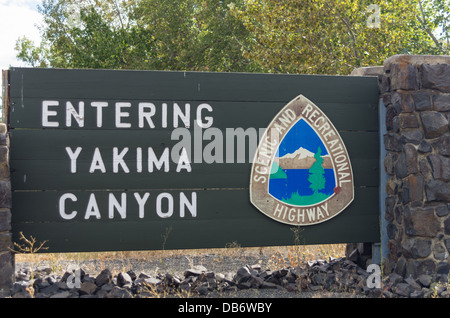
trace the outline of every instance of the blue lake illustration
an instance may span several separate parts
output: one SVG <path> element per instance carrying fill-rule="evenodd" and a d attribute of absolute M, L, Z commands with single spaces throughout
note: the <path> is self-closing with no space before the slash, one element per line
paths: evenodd
<path fill-rule="evenodd" d="M 304 119 L 300 119 L 289 131 L 280 143 L 277 153 L 272 164 L 269 182 L 269 191 L 270 195 L 283 202 L 297 206 L 306 206 L 316 204 L 325 200 L 334 194 L 334 190 L 336 186 L 336 178 L 331 159 L 325 146 L 315 131 Z"/>

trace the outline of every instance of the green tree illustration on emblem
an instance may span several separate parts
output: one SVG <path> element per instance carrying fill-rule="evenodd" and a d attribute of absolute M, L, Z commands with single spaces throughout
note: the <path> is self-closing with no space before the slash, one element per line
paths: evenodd
<path fill-rule="evenodd" d="M 322 164 L 324 160 L 321 156 L 321 149 L 319 146 L 318 149 L 314 156 L 315 157 L 316 161 L 311 167 L 308 172 L 309 172 L 309 175 L 308 180 L 311 184 L 310 187 L 314 192 L 314 196 L 318 195 L 318 191 L 325 188 L 325 181 L 324 174 L 325 172 L 323 166 L 322 168 Z"/>

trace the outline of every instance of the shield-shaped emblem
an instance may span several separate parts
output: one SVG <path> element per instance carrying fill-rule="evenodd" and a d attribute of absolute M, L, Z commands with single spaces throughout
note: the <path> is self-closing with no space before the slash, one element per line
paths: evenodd
<path fill-rule="evenodd" d="M 354 199 L 354 189 L 352 168 L 346 148 L 337 130 L 322 110 L 305 97 L 300 95 L 285 106 L 274 118 L 260 140 L 252 165 L 250 185 L 250 201 L 263 213 L 274 220 L 284 223 L 294 225 L 310 225 L 327 221 L 342 212 Z"/>

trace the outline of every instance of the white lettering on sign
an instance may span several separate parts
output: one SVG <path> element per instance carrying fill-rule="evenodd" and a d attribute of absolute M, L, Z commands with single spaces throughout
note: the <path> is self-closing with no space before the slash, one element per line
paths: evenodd
<path fill-rule="evenodd" d="M 157 170 L 166 172 L 170 172 L 170 153 L 169 148 L 166 147 L 158 159 L 152 147 L 148 147 L 147 152 L 147 170 L 149 174 Z M 112 165 L 109 170 L 115 173 L 130 173 L 130 168 L 126 162 L 127 156 L 130 152 L 128 147 L 121 148 L 113 147 L 112 152 L 108 154 L 112 160 Z M 93 152 L 89 172 L 90 174 L 98 172 L 107 173 L 107 168 L 105 165 L 102 153 L 98 147 L 96 147 Z M 84 149 L 81 147 L 77 147 L 73 149 L 69 147 L 64 148 L 70 160 L 70 170 L 74 175 L 78 170 L 78 158 Z M 184 171 L 191 172 L 192 170 L 188 154 L 186 149 L 182 147 L 181 153 L 176 164 L 175 172 L 179 172 Z M 136 158 L 135 171 L 138 173 L 143 173 L 143 154 L 141 146 L 135 149 Z"/>
<path fill-rule="evenodd" d="M 133 128 L 167 128 L 170 121 L 173 128 L 184 127 L 189 128 L 192 122 L 196 123 L 199 127 L 206 129 L 213 125 L 213 117 L 207 114 L 213 112 L 213 108 L 208 103 L 203 103 L 193 108 L 190 103 L 181 104 L 175 102 L 171 104 L 171 109 L 172 117 L 169 119 L 169 103 L 163 103 L 158 108 L 154 103 L 146 102 L 141 102 L 137 103 L 137 107 L 133 107 L 133 103 L 126 101 L 115 102 L 110 111 L 110 103 L 105 101 L 94 101 L 89 103 L 89 106 L 95 110 L 88 112 L 83 101 L 76 103 L 72 101 L 66 101 L 64 106 L 60 107 L 60 101 L 44 100 L 42 103 L 42 127 L 84 127 L 87 119 L 86 115 L 92 116 L 96 123 L 97 128 L 103 128 L 105 124 L 104 119 L 106 113 L 114 118 L 113 126 L 120 129 Z M 154 118 L 157 114 L 160 121 L 158 124 Z M 61 111 L 65 116 L 60 115 Z"/>
<path fill-rule="evenodd" d="M 72 124 L 72 118 L 74 118 L 78 124 L 79 127 L 84 127 L 84 102 L 79 102 L 78 108 L 77 112 L 71 102 L 68 101 L 66 104 L 66 126 L 71 128 Z"/>
<path fill-rule="evenodd" d="M 43 101 L 42 104 L 42 126 L 45 127 L 59 127 L 59 123 L 54 121 L 50 121 L 49 118 L 57 115 L 57 111 L 55 110 L 50 110 L 49 107 L 52 107 L 59 106 L 59 102 L 57 101 Z"/>
<path fill-rule="evenodd" d="M 77 214 L 76 210 L 69 213 L 66 212 L 66 200 L 70 199 L 70 200 L 74 202 L 77 201 L 77 197 L 74 194 L 70 193 L 65 193 L 60 197 L 59 204 L 59 213 L 62 218 L 66 220 L 69 220 L 74 218 Z"/>
<path fill-rule="evenodd" d="M 169 148 L 161 141 L 155 141 L 156 146 L 145 145 L 132 147 L 122 144 L 93 144 L 85 145 L 82 138 L 79 144 L 70 143 L 61 149 L 67 161 L 67 168 L 71 175 L 89 174 L 100 178 L 104 175 L 171 173 L 192 173 L 192 163 L 244 163 L 252 161 L 260 137 L 265 131 L 251 127 L 245 129 L 240 127 L 221 130 L 214 127 L 213 106 L 205 102 L 197 104 L 176 102 L 124 101 L 111 102 L 98 100 L 93 101 L 69 100 L 42 100 L 42 119 L 41 123 L 43 128 L 76 128 L 113 130 L 140 129 L 171 129 L 170 140 L 175 142 Z M 64 220 L 124 220 L 134 217 L 141 219 L 149 216 L 164 219 L 177 217 L 182 218 L 197 218 L 197 192 L 186 193 L 181 189 L 178 193 L 170 192 L 155 193 L 143 192 L 93 192 L 87 194 L 65 193 L 60 196 L 57 204 L 60 217 Z M 293 114 L 287 111 L 280 124 L 284 125 L 292 121 Z M 266 174 L 269 162 L 264 158 L 260 158 L 262 173 Z M 267 140 L 269 147 L 273 141 Z"/>
<path fill-rule="evenodd" d="M 197 192 L 191 192 L 190 196 L 184 192 L 179 192 L 178 194 L 174 194 L 167 192 L 163 192 L 153 196 L 148 192 L 142 193 L 136 192 L 132 194 L 124 192 L 118 194 L 110 192 L 107 197 L 107 206 L 102 211 L 97 201 L 99 194 L 94 193 L 90 193 L 86 203 L 80 202 L 79 198 L 73 193 L 65 193 L 59 197 L 59 214 L 62 219 L 67 220 L 73 220 L 78 218 L 82 218 L 89 221 L 92 218 L 100 220 L 106 218 L 112 220 L 120 219 L 124 220 L 128 218 L 128 212 L 137 213 L 137 217 L 141 219 L 150 213 L 164 219 L 173 217 L 176 213 L 181 219 L 189 216 L 194 218 L 197 217 Z M 78 211 L 73 208 L 78 207 L 83 209 Z"/>
<path fill-rule="evenodd" d="M 205 124 L 202 120 L 202 112 L 205 108 L 208 112 L 212 112 L 213 110 L 211 106 L 208 104 L 204 103 L 202 104 L 201 104 L 197 107 L 196 120 L 197 125 L 202 128 L 206 128 L 204 129 L 211 127 L 213 123 L 213 117 L 209 116 L 205 116 L 204 118 L 206 121 L 206 123 Z"/>
<path fill-rule="evenodd" d="M 155 126 L 152 120 L 152 116 L 154 116 L 156 112 L 156 108 L 154 104 L 152 103 L 139 103 L 139 110 L 138 117 L 139 119 L 138 124 L 139 128 L 144 128 L 146 122 L 150 128 L 155 128 Z"/>
<path fill-rule="evenodd" d="M 96 108 L 96 124 L 98 128 L 102 127 L 103 123 L 103 108 L 108 107 L 108 103 L 106 102 L 92 102 L 91 105 L 92 107 Z"/>
<path fill-rule="evenodd" d="M 124 123 L 121 118 L 125 118 L 129 117 L 129 112 L 122 110 L 122 108 L 127 107 L 127 108 L 131 107 L 131 103 L 125 102 L 119 102 L 115 104 L 116 108 L 115 109 L 115 127 L 118 128 L 129 128 L 131 127 L 131 123 Z"/>

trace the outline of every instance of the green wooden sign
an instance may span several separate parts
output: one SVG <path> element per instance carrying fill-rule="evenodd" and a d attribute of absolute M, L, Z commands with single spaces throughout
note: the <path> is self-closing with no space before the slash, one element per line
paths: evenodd
<path fill-rule="evenodd" d="M 372 77 L 176 72 L 44 69 L 12 68 L 9 72 L 9 126 L 11 139 L 10 162 L 13 193 L 12 220 L 13 239 L 17 240 L 19 232 L 36 237 L 40 241 L 48 240 L 49 252 L 198 248 L 223 247 L 232 242 L 245 246 L 291 245 L 295 243 L 292 227 L 300 226 L 300 239 L 303 244 L 365 242 L 379 242 L 379 167 L 378 96 L 377 79 Z M 303 226 L 278 222 L 260 212 L 250 201 L 250 178 L 254 156 L 260 141 L 271 121 L 292 99 L 302 94 L 322 111 L 332 123 L 346 147 L 353 172 L 354 199 L 342 212 L 325 222 Z"/>

